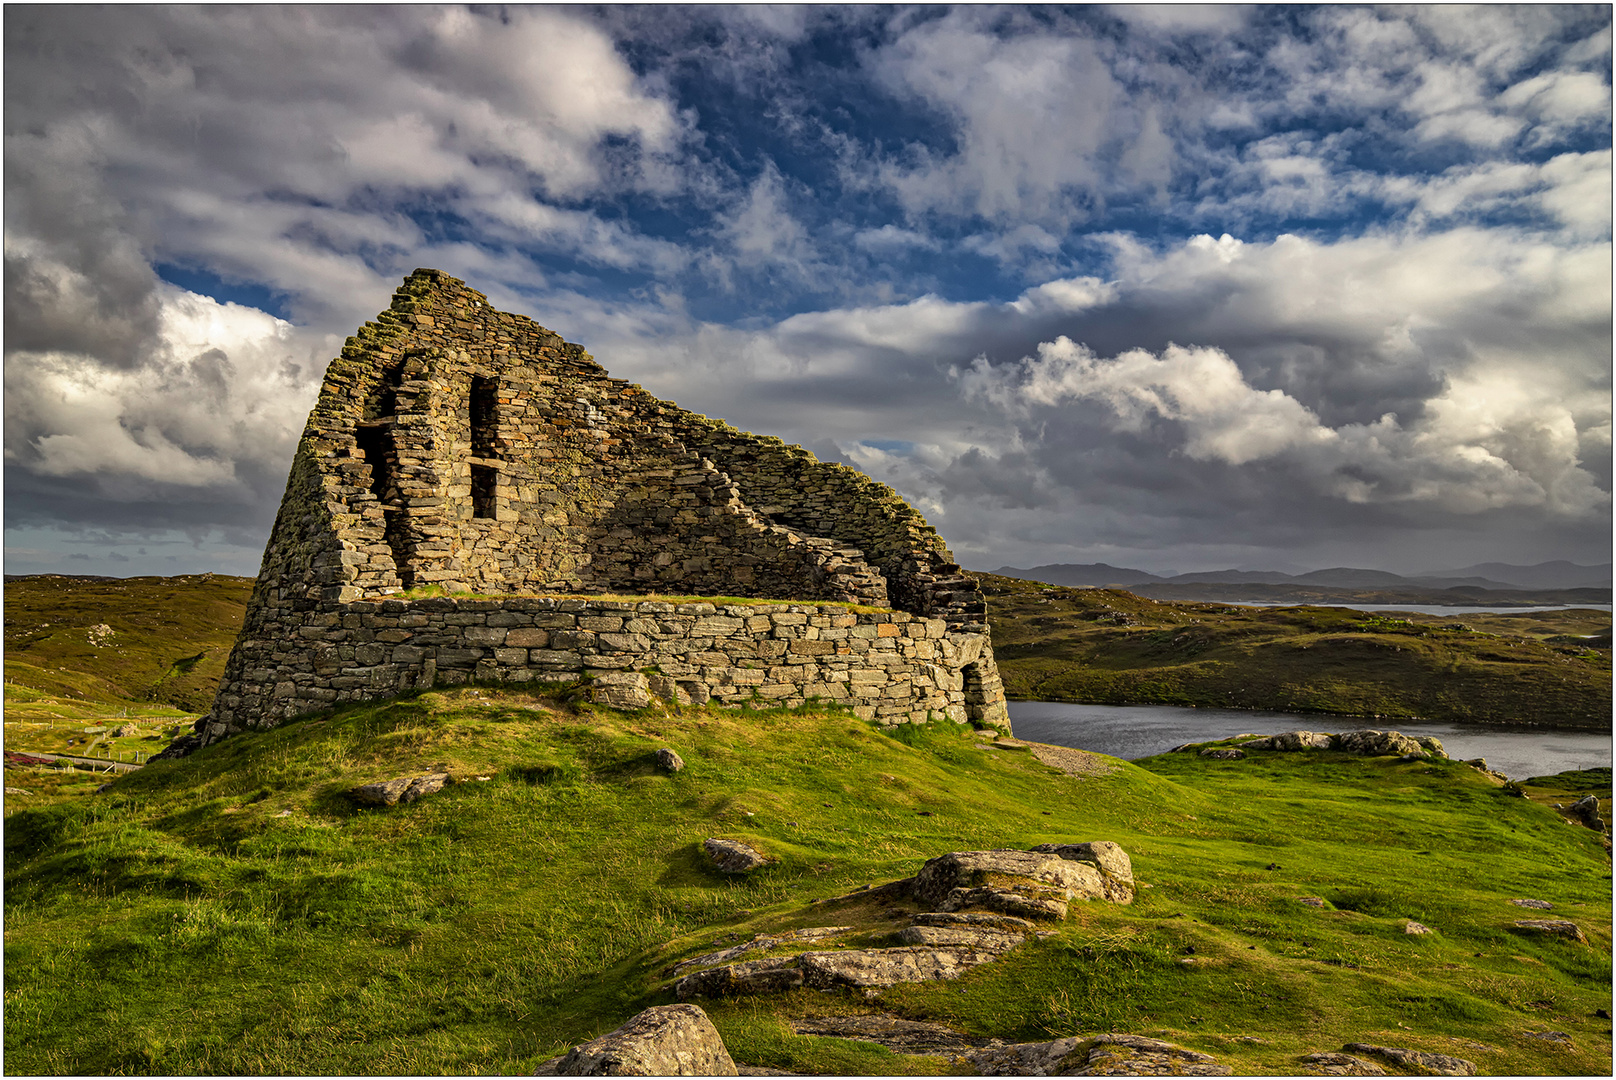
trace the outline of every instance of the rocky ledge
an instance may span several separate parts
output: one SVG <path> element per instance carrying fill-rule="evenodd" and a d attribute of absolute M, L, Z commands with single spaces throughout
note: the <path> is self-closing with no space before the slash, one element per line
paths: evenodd
<path fill-rule="evenodd" d="M 876 948 L 832 948 L 744 960 L 742 955 L 808 943 L 830 943 L 853 930 L 847 926 L 803 928 L 776 935 L 759 935 L 743 944 L 686 960 L 674 967 L 676 996 L 682 1001 L 809 988 L 823 990 L 845 987 L 872 990 L 901 983 L 950 979 L 1013 950 L 1038 933 L 1037 923 L 1066 919 L 1072 900 L 1093 900 L 1130 904 L 1135 893 L 1129 856 L 1115 843 L 1096 841 L 1082 844 L 1044 845 L 1031 851 L 1008 850 L 952 852 L 927 861 L 915 876 L 870 891 L 910 899 L 922 907 L 896 935 L 899 945 Z"/>

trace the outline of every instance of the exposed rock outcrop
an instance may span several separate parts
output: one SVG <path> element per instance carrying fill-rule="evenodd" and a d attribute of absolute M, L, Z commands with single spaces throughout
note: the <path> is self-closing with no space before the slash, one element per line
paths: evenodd
<path fill-rule="evenodd" d="M 917 874 L 909 890 L 916 900 L 938 911 L 955 911 L 976 907 L 1031 919 L 1058 920 L 1066 918 L 1070 899 L 1108 899 L 1107 881 L 1096 861 L 1079 861 L 1048 852 L 1007 850 L 954 852 L 929 860 Z M 1128 878 L 1128 900 L 1132 898 L 1131 871 Z"/>
<path fill-rule="evenodd" d="M 763 951 L 793 944 L 817 942 L 849 932 L 853 928 L 844 926 L 831 926 L 795 929 L 776 934 L 758 934 L 749 940 L 727 948 L 681 961 L 673 967 L 674 974 L 680 974 L 692 968 L 718 965 L 733 962 L 752 952 Z"/>
<path fill-rule="evenodd" d="M 808 952 L 793 956 L 755 960 L 696 972 L 678 981 L 675 992 L 680 1000 L 779 992 L 800 988 L 828 990 L 840 987 L 877 988 L 903 983 L 952 979 L 978 965 L 996 959 L 1001 952 L 972 946 L 952 947 L 909 946 L 893 948 Z"/>
<path fill-rule="evenodd" d="M 1372 756 L 1393 756 L 1426 753 L 1425 748 L 1413 738 L 1396 731 L 1382 731 L 1374 729 L 1363 729 L 1339 733 L 1335 748 L 1343 752 Z"/>
<path fill-rule="evenodd" d="M 1535 920 L 1518 920 L 1513 923 L 1514 929 L 1533 934 L 1563 937 L 1582 944 L 1587 944 L 1586 934 L 1574 922 L 1567 920 L 1554 920 L 1539 919 Z"/>
<path fill-rule="evenodd" d="M 1600 803 L 1597 797 L 1593 795 L 1588 795 L 1575 802 L 1570 808 L 1571 813 L 1585 826 L 1596 831 L 1604 831 L 1605 823 L 1600 813 Z"/>
<path fill-rule="evenodd" d="M 1416 1074 L 1439 1076 L 1476 1076 L 1476 1066 L 1471 1061 L 1447 1055 L 1409 1050 L 1404 1048 L 1388 1047 L 1358 1043 L 1349 1043 L 1342 1048 L 1345 1053 L 1357 1056 L 1368 1055 L 1382 1058 L 1398 1066 L 1413 1070 Z"/>
<path fill-rule="evenodd" d="M 1304 1063 L 1313 1067 L 1309 1074 L 1331 1076 L 1387 1076 L 1386 1070 L 1377 1064 L 1352 1055 L 1336 1052 L 1321 1052 L 1307 1055 L 1301 1059 Z"/>
<path fill-rule="evenodd" d="M 683 760 L 672 748 L 661 748 L 655 752 L 654 761 L 657 768 L 671 773 L 680 771 L 686 766 Z"/>
<path fill-rule="evenodd" d="M 1083 844 L 1045 845 L 1038 851 L 1005 850 L 949 853 L 928 861 L 915 877 L 849 896 L 905 896 L 935 910 L 918 913 L 898 933 L 899 947 L 829 950 L 733 962 L 746 953 L 835 937 L 848 927 L 811 928 L 757 936 L 747 943 L 680 962 L 673 970 L 676 975 L 698 967 L 678 980 L 675 989 L 680 1000 L 775 992 L 793 989 L 876 988 L 907 982 L 950 979 L 1017 948 L 1037 932 L 1035 922 L 1065 918 L 1070 900 L 1079 898 L 1128 903 L 1134 898 L 1131 862 L 1120 846 L 1103 840 Z"/>
<path fill-rule="evenodd" d="M 898 1053 L 925 1055 L 962 1053 L 999 1040 L 970 1037 L 944 1025 L 908 1020 L 884 1014 L 869 1014 L 853 1016 L 833 1016 L 791 1020 L 791 1027 L 795 1034 L 836 1037 L 876 1043 Z"/>
<path fill-rule="evenodd" d="M 983 1076 L 1139 1076 L 1143 1075 L 1230 1076 L 1233 1070 L 1217 1062 L 1212 1056 L 1163 1041 L 1125 1034 L 1105 1034 L 1090 1038 L 1071 1037 L 1044 1042 L 1001 1045 L 968 1052 L 962 1055 Z"/>
<path fill-rule="evenodd" d="M 709 838 L 703 842 L 703 850 L 721 872 L 731 874 L 743 874 L 768 864 L 770 859 L 758 850 L 742 842 L 718 838 Z"/>
<path fill-rule="evenodd" d="M 413 777 L 399 777 L 388 781 L 371 783 L 354 788 L 349 793 L 350 797 L 363 805 L 390 806 L 401 803 L 408 803 L 441 790 L 450 779 L 450 773 L 434 773 Z"/>
<path fill-rule="evenodd" d="M 737 1069 L 716 1029 L 701 1008 L 688 1003 L 648 1008 L 615 1030 L 542 1064 L 534 1075 L 589 1076 L 736 1076 Z"/>

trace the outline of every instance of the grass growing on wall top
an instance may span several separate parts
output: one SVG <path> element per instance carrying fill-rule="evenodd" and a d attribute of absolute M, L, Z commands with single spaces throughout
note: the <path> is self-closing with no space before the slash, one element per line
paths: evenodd
<path fill-rule="evenodd" d="M 615 593 L 559 593 L 536 591 L 489 593 L 448 590 L 436 584 L 416 587 L 378 598 L 408 600 L 444 597 L 458 599 L 484 600 L 525 599 L 553 599 L 601 602 L 656 602 L 674 604 L 708 603 L 715 606 L 728 605 L 755 606 L 812 605 L 831 606 L 858 613 L 882 613 L 897 610 L 891 608 L 820 599 L 783 599 L 652 593 L 637 594 Z"/>
<path fill-rule="evenodd" d="M 877 902 L 821 900 L 912 874 L 926 858 L 948 851 L 1105 839 L 1123 844 L 1145 889 L 1132 907 L 1080 903 L 1056 933 L 952 982 L 892 988 L 876 997 L 810 992 L 705 1004 L 738 1061 L 800 1071 L 871 1074 L 948 1071 L 945 1059 L 897 1057 L 869 1044 L 791 1034 L 791 1016 L 881 1011 L 1016 1041 L 1114 1029 L 1162 1037 L 1212 1053 L 1239 1072 L 1296 1073 L 1300 1054 L 1362 1040 L 1453 1053 L 1493 1073 L 1600 1072 L 1610 1057 L 1609 1023 L 1591 1017 L 1610 995 L 1609 860 L 1598 838 L 1456 763 L 1358 759 L 1330 753 L 1254 755 L 1234 763 L 1173 754 L 1097 776 L 1071 776 L 951 723 L 884 732 L 836 710 L 616 712 L 536 694 L 470 688 L 347 708 L 226 740 L 183 761 L 147 766 L 99 796 L 48 790 L 6 815 L 6 1050 L 13 1073 L 516 1073 L 671 997 L 669 964 L 759 931 L 837 923 L 883 945 L 896 925 Z M 342 794 L 357 783 L 446 769 L 465 780 L 411 806 L 359 810 Z M 1517 935 L 1511 896 L 1543 897 L 1589 932 L 1592 947 Z M 746 841 L 778 860 L 743 880 L 712 872 L 698 848 L 709 835 Z M 688 767 L 670 776 L 651 763 L 658 747 L 675 748 Z M 1569 1050 L 1524 1037 L 1545 1027 L 1571 1034 Z M 1436 931 L 1424 938 L 1401 932 L 1410 917 Z"/>

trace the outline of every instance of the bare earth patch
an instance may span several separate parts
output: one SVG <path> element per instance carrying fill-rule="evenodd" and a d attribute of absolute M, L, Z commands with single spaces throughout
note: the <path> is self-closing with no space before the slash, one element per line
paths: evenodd
<path fill-rule="evenodd" d="M 1118 768 L 1113 759 L 1094 753 L 1074 748 L 1016 740 L 1000 739 L 1001 743 L 1015 742 L 1026 746 L 1039 761 L 1070 775 L 1085 776 L 1104 776 L 1116 772 Z"/>

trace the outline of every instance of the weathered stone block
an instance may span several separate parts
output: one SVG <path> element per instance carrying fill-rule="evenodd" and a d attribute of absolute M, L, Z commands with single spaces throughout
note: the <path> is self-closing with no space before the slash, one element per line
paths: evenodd
<path fill-rule="evenodd" d="M 505 638 L 505 643 L 508 647 L 545 649 L 550 643 L 550 631 L 541 629 L 525 628 L 508 629 Z"/>

